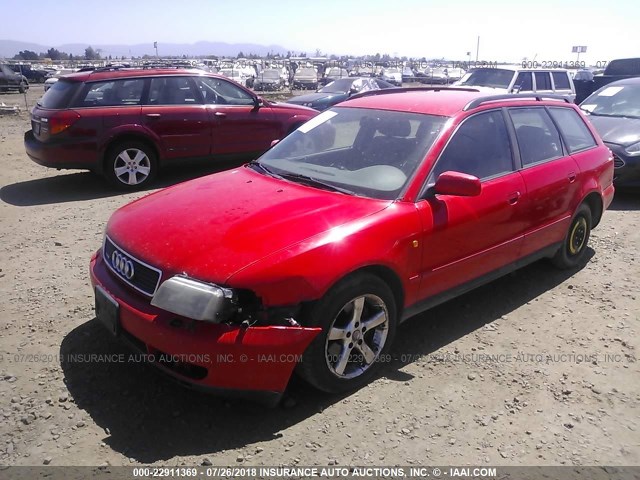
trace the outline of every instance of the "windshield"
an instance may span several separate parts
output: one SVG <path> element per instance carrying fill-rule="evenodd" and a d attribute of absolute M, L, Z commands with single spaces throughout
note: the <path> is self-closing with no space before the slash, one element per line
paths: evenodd
<path fill-rule="evenodd" d="M 508 88 L 514 75 L 514 71 L 510 70 L 491 68 L 484 69 L 475 69 L 467 73 L 460 81 L 460 86 L 480 86 L 496 88 Z"/>
<path fill-rule="evenodd" d="M 295 74 L 296 77 L 303 77 L 301 76 L 308 77 L 315 77 L 316 75 L 316 71 L 312 68 L 300 68 Z"/>
<path fill-rule="evenodd" d="M 326 73 L 326 77 L 338 78 L 347 77 L 348 77 L 348 73 L 346 70 L 338 68 L 330 68 Z"/>
<path fill-rule="evenodd" d="M 274 79 L 279 79 L 280 77 L 280 72 L 277 70 L 265 70 L 262 75 L 263 78 Z"/>
<path fill-rule="evenodd" d="M 349 91 L 353 83 L 353 79 L 347 79 L 339 79 L 332 82 L 328 84 L 324 87 L 318 90 L 318 92 L 325 93 L 345 93 Z"/>
<path fill-rule="evenodd" d="M 580 106 L 585 111 L 593 115 L 612 116 L 640 118 L 640 84 L 627 85 L 607 86 L 599 90 L 586 99 Z"/>
<path fill-rule="evenodd" d="M 323 112 L 289 135 L 262 156 L 257 162 L 263 170 L 292 181 L 332 190 L 380 199 L 396 199 L 402 191 L 440 132 L 447 118 L 438 116 L 392 111 L 339 107 Z"/>

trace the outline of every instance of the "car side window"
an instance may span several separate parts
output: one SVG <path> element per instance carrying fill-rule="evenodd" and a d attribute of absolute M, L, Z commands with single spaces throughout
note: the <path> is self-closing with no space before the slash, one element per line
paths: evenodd
<path fill-rule="evenodd" d="M 85 89 L 84 94 L 80 100 L 74 106 L 79 107 L 140 105 L 144 84 L 144 79 L 139 79 L 127 79 L 111 81 L 89 83 Z"/>
<path fill-rule="evenodd" d="M 533 86 L 532 81 L 531 72 L 519 72 L 518 76 L 514 85 L 520 87 L 519 92 L 533 91 Z"/>
<path fill-rule="evenodd" d="M 547 90 L 552 90 L 551 78 L 549 72 L 534 72 L 536 84 L 536 91 Z"/>
<path fill-rule="evenodd" d="M 560 136 L 546 110 L 542 107 L 536 107 L 532 108 L 517 108 L 509 109 L 509 113 L 514 125 L 519 151 L 523 165 L 525 166 L 549 160 L 563 156 L 562 146 Z"/>
<path fill-rule="evenodd" d="M 553 80 L 556 90 L 561 89 L 571 89 L 568 76 L 567 72 L 552 72 Z"/>
<path fill-rule="evenodd" d="M 185 77 L 170 76 L 166 77 L 155 77 L 151 78 L 148 105 L 193 105 L 201 103 L 190 77 Z"/>
<path fill-rule="evenodd" d="M 595 147 L 597 144 L 592 134 L 578 113 L 571 108 L 549 108 L 550 114 L 561 132 L 570 152 L 573 153 L 590 148 Z"/>
<path fill-rule="evenodd" d="M 509 137 L 502 112 L 498 110 L 475 115 L 467 119 L 457 130 L 436 163 L 429 181 L 435 181 L 440 174 L 446 171 L 454 171 L 473 175 L 481 179 L 487 179 L 506 173 L 514 171 Z"/>
<path fill-rule="evenodd" d="M 228 81 L 211 77 L 198 77 L 196 82 L 201 92 L 206 104 L 213 105 L 228 105 L 249 106 L 254 105 L 254 97 L 242 89 Z"/>

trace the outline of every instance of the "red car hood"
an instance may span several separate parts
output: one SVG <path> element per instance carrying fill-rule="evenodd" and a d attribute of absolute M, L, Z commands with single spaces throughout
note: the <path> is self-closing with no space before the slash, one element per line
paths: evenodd
<path fill-rule="evenodd" d="M 208 176 L 157 192 L 127 205 L 114 213 L 107 226 L 107 235 L 124 250 L 141 260 L 163 270 L 163 279 L 180 272 L 195 278 L 223 284 L 237 271 L 271 254 L 335 227 L 368 216 L 385 208 L 392 202 L 375 200 L 325 191 L 265 176 L 245 167 Z"/>

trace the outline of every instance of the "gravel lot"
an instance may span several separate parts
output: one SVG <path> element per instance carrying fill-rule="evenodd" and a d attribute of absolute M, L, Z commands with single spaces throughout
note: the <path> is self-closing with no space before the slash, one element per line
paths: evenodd
<path fill-rule="evenodd" d="M 590 262 L 578 271 L 560 272 L 542 261 L 410 320 L 400 328 L 393 353 L 395 360 L 387 365 L 381 377 L 358 392 L 344 396 L 323 395 L 294 378 L 282 406 L 272 409 L 246 402 L 230 401 L 186 390 L 145 364 L 132 362 L 80 361 L 92 355 L 129 354 L 94 319 L 93 297 L 88 278 L 88 259 L 101 243 L 104 226 L 112 211 L 143 194 L 123 194 L 110 190 L 99 177 L 83 172 L 49 170 L 28 160 L 21 138 L 30 125 L 22 94 L 4 94 L 0 103 L 22 105 L 21 114 L 0 116 L 0 299 L 0 465 L 127 465 L 147 463 L 170 465 L 447 465 L 640 465 L 640 372 L 637 361 L 640 302 L 640 194 L 618 196 L 591 238 Z M 200 167 L 165 172 L 160 179 L 162 187 L 215 170 Z M 26 97 L 31 106 L 42 93 L 42 85 L 34 85 Z"/>

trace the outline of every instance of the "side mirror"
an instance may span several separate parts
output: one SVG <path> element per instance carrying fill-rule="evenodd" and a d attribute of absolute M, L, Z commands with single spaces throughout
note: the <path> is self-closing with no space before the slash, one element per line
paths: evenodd
<path fill-rule="evenodd" d="M 270 142 L 270 147 L 274 147 L 276 144 L 280 142 L 280 139 L 274 139 L 276 140 L 272 140 L 271 144 Z"/>
<path fill-rule="evenodd" d="M 478 196 L 481 192 L 481 181 L 475 176 L 453 171 L 445 171 L 437 179 L 432 191 L 436 194 L 460 196 Z"/>
<path fill-rule="evenodd" d="M 256 96 L 255 98 L 254 96 L 254 108 L 257 109 L 258 109 L 264 106 L 264 101 L 260 96 Z"/>
<path fill-rule="evenodd" d="M 357 88 L 356 88 L 352 86 L 349 90 L 348 94 L 351 95 L 352 95 L 356 93 L 358 93 L 358 92 Z"/>
<path fill-rule="evenodd" d="M 511 93 L 517 94 L 520 93 L 521 87 L 521 85 L 513 85 L 515 86 L 511 89 Z"/>

